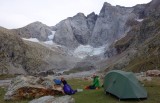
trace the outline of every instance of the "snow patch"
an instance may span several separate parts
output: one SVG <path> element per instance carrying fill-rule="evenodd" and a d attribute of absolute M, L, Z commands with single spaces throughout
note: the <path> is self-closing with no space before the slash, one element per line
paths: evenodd
<path fill-rule="evenodd" d="M 105 46 L 102 46 L 98 48 L 95 48 L 89 45 L 81 45 L 77 47 L 74 51 L 75 56 L 79 57 L 80 58 L 85 58 L 86 56 L 90 56 L 99 55 L 103 53 L 104 53 Z"/>
<path fill-rule="evenodd" d="M 53 41 L 51 40 L 49 41 L 45 41 L 44 43 L 49 45 L 53 45 Z"/>
<path fill-rule="evenodd" d="M 48 38 L 50 41 L 52 39 L 53 41 L 54 35 L 49 35 Z"/>
<path fill-rule="evenodd" d="M 23 38 L 21 39 L 33 42 L 38 42 L 40 41 L 36 38 Z"/>
<path fill-rule="evenodd" d="M 100 46 L 102 47 L 96 48 L 93 49 L 93 53 L 91 54 L 96 55 L 101 55 L 99 54 L 104 53 L 105 46 L 104 48 L 104 46 Z"/>
<path fill-rule="evenodd" d="M 52 34 L 48 36 L 48 41 L 45 41 L 44 43 L 49 45 L 53 45 L 54 43 L 53 44 L 54 35 L 56 31 L 52 31 Z"/>
<path fill-rule="evenodd" d="M 48 36 L 49 41 L 50 40 L 53 40 L 54 38 L 54 36 L 56 31 L 52 31 L 51 30 L 52 34 Z"/>
<path fill-rule="evenodd" d="M 141 22 L 145 19 L 136 19 L 136 21 Z"/>

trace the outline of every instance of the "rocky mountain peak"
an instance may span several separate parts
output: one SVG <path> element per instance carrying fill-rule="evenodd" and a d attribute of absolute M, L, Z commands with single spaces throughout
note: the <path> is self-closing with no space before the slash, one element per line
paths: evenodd
<path fill-rule="evenodd" d="M 108 14 L 106 16 L 109 15 L 113 12 L 111 11 L 114 11 L 114 7 L 110 4 L 106 2 L 103 4 L 103 6 L 100 12 L 99 16 L 105 16 L 104 14 Z"/>
<path fill-rule="evenodd" d="M 94 13 L 96 12 L 93 12 L 91 13 L 88 15 L 87 14 L 87 18 L 90 18 L 95 20 L 95 22 L 98 16 L 98 15 Z"/>
<path fill-rule="evenodd" d="M 48 39 L 48 35 L 51 35 L 52 34 L 51 29 L 50 27 L 38 21 L 34 22 L 30 24 L 27 25 L 27 26 L 17 29 L 15 29 L 11 30 L 20 36 L 24 38 L 36 38 L 41 41 L 46 41 Z"/>
<path fill-rule="evenodd" d="M 35 22 L 28 24 L 31 25 L 46 25 L 44 24 L 43 23 L 39 21 L 35 21 Z"/>
<path fill-rule="evenodd" d="M 153 0 L 148 4 L 147 4 L 145 9 L 144 12 L 145 16 L 150 16 L 148 15 L 155 16 L 159 17 L 160 15 L 160 0 Z"/>
<path fill-rule="evenodd" d="M 106 2 L 105 1 L 102 7 L 103 8 L 108 7 L 112 7 L 112 5 L 110 3 Z"/>
<path fill-rule="evenodd" d="M 87 16 L 87 24 L 91 34 L 92 34 L 96 21 L 98 17 L 98 15 L 93 12 L 88 15 Z"/>
<path fill-rule="evenodd" d="M 92 45 L 94 47 L 98 47 L 104 45 L 109 45 L 114 41 L 120 37 L 125 34 L 125 32 L 130 28 L 125 26 L 128 19 L 132 17 L 134 15 L 132 14 L 133 8 L 124 7 L 118 6 L 113 6 L 110 4 L 105 2 L 96 21 L 95 26 L 93 30 L 91 39 L 90 41 L 90 45 Z"/>
<path fill-rule="evenodd" d="M 83 14 L 85 13 L 78 13 L 72 18 L 77 17 L 87 17 Z"/>

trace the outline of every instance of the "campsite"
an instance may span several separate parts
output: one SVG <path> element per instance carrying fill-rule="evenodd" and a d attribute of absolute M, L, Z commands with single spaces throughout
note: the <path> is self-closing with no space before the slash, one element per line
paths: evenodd
<path fill-rule="evenodd" d="M 71 78 L 67 79 L 68 83 L 72 86 L 73 89 L 78 89 L 76 88 L 83 89 L 83 91 L 81 92 L 79 92 L 71 96 L 75 99 L 75 103 L 109 103 L 137 103 L 158 103 L 160 102 L 159 98 L 160 94 L 159 92 L 160 88 L 160 78 L 158 77 L 152 77 L 152 80 L 148 80 L 146 79 L 140 82 L 139 83 L 144 87 L 148 94 L 146 99 L 128 99 L 122 100 L 118 98 L 114 95 L 105 92 L 104 88 L 101 87 L 100 89 L 96 90 L 85 90 L 84 87 L 92 83 L 92 81 L 91 79 L 81 78 Z M 27 99 L 15 101 L 6 101 L 4 100 L 4 96 L 6 92 L 7 89 L 3 87 L 3 89 L 1 86 L 0 91 L 0 99 L 1 103 L 27 103 L 32 99 Z M 101 80 L 101 85 L 103 82 L 101 78 Z M 126 92 L 128 92 L 127 90 Z"/>

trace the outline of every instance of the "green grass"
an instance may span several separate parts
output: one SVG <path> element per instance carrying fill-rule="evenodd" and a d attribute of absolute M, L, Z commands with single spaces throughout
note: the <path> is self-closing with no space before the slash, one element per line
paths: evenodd
<path fill-rule="evenodd" d="M 72 73 L 76 73 L 80 72 L 89 71 L 92 69 L 90 68 L 74 68 L 67 71 L 62 72 L 67 75 L 71 74 Z"/>
<path fill-rule="evenodd" d="M 4 96 L 6 92 L 7 91 L 3 88 L 0 88 L 0 103 L 28 103 L 29 101 L 30 100 L 26 100 L 16 101 L 6 101 L 4 100 Z"/>
<path fill-rule="evenodd" d="M 145 81 L 142 83 L 144 84 L 146 89 L 148 93 L 148 99 L 144 100 L 131 100 L 119 101 L 119 99 L 118 99 L 113 96 L 109 94 L 106 95 L 103 89 L 104 88 L 102 88 L 98 90 L 84 90 L 83 92 L 79 92 L 74 95 L 73 94 L 73 98 L 75 98 L 76 103 L 160 103 L 160 98 L 159 100 L 160 94 L 160 78 L 154 78 L 151 82 Z M 73 89 L 80 88 L 84 88 L 85 86 L 90 84 L 92 82 L 88 81 L 87 81 L 79 79 L 78 80 L 74 79 L 75 80 L 69 80 L 68 83 L 70 83 L 73 88 Z"/>
<path fill-rule="evenodd" d="M 0 76 L 0 80 L 2 80 L 10 78 L 14 78 L 15 76 L 15 75 L 3 74 L 1 75 Z"/>
<path fill-rule="evenodd" d="M 142 82 L 144 85 L 148 93 L 148 99 L 144 100 L 131 100 L 119 101 L 119 99 L 118 99 L 113 96 L 109 94 L 106 95 L 104 92 L 103 88 L 102 88 L 98 90 L 84 90 L 83 92 L 79 92 L 74 95 L 71 96 L 74 98 L 75 98 L 76 103 L 160 103 L 160 98 L 159 100 L 160 94 L 160 78 L 153 78 L 151 82 L 147 81 Z M 71 85 L 73 89 L 78 89 L 76 88 L 82 89 L 86 86 L 92 83 L 90 82 L 92 81 L 80 79 L 72 79 L 67 81 Z M 5 92 L 6 92 L 4 88 L 0 88 L 0 103 L 28 103 L 29 100 L 15 101 L 4 101 L 4 96 Z"/>

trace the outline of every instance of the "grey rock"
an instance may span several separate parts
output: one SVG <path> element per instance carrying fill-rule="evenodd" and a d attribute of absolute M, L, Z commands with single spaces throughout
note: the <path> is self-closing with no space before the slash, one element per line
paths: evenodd
<path fill-rule="evenodd" d="M 91 32 L 91 35 L 94 28 L 98 15 L 93 12 L 91 14 L 87 15 L 87 21 L 88 27 Z"/>
<path fill-rule="evenodd" d="M 27 46 L 24 43 L 21 39 L 21 38 L 12 34 L 9 34 L 9 31 L 6 29 L 0 29 L 0 55 L 1 53 L 0 58 L 0 74 L 7 74 L 9 73 L 14 74 L 18 73 L 22 74 L 26 74 L 26 71 L 24 70 L 22 65 L 25 60 L 23 59 L 27 56 L 24 55 L 26 54 L 25 50 Z"/>
<path fill-rule="evenodd" d="M 74 35 L 79 44 L 83 44 L 83 45 L 87 44 L 89 38 L 91 33 L 90 32 L 89 28 L 88 30 L 87 19 L 83 13 L 79 13 L 72 18 L 71 19 L 71 27 Z"/>
<path fill-rule="evenodd" d="M 73 17 L 67 18 L 67 19 L 62 21 L 55 26 L 54 29 L 56 29 L 55 37 L 53 41 L 61 45 L 63 45 L 70 48 L 74 49 L 75 48 L 80 44 L 86 45 L 87 43 L 88 45 L 88 42 L 91 36 L 93 28 L 94 28 L 95 22 L 97 18 L 97 15 L 94 13 L 92 13 L 86 17 L 83 13 L 79 13 Z"/>
<path fill-rule="evenodd" d="M 13 32 L 17 32 L 15 33 L 24 38 L 36 38 L 41 41 L 46 41 L 48 39 L 48 35 L 51 35 L 52 34 L 51 30 L 52 31 L 50 27 L 46 25 L 41 23 L 42 22 L 34 22 L 22 28 L 17 29 L 13 29 Z"/>
<path fill-rule="evenodd" d="M 149 16 L 158 17 L 156 18 L 160 17 L 160 1 L 158 0 L 152 0 L 151 2 L 146 5 L 145 4 L 144 14 L 146 17 Z"/>
<path fill-rule="evenodd" d="M 78 58 L 76 58 L 67 52 L 67 50 L 64 50 L 63 47 L 56 46 L 50 47 L 40 43 L 36 43 L 27 41 L 23 41 L 19 36 L 13 34 L 13 31 L 8 30 L 6 29 L 2 29 L 4 30 L 0 30 L 0 55 L 0 74 L 25 74 L 36 75 L 34 74 L 45 75 L 54 74 L 55 69 L 56 70 L 59 70 L 71 68 L 75 65 L 78 60 L 79 62 Z"/>
<path fill-rule="evenodd" d="M 10 86 L 9 86 L 7 91 L 4 97 L 5 100 L 19 100 L 24 98 L 28 98 L 27 99 L 40 97 L 48 95 L 53 95 L 51 96 L 63 94 L 62 87 L 60 88 L 59 86 L 58 88 L 54 86 L 53 82 L 51 82 L 53 81 L 47 78 L 38 77 L 28 76 L 19 76 L 13 79 L 12 80 Z"/>
<path fill-rule="evenodd" d="M 60 45 L 63 45 L 69 48 L 74 48 L 78 46 L 79 45 L 75 38 L 70 24 L 70 20 L 68 19 L 66 20 L 64 20 L 60 22 L 60 23 L 56 25 L 56 28 L 58 28 L 55 34 L 55 36 L 53 40 L 54 42 Z"/>
<path fill-rule="evenodd" d="M 49 96 L 45 96 L 31 101 L 28 103 L 75 103 L 74 97 L 73 99 L 72 97 L 67 95 L 67 96 L 57 97 Z"/>
<path fill-rule="evenodd" d="M 125 34 L 125 32 L 130 28 L 125 26 L 125 25 L 128 19 L 133 18 L 134 18 L 137 16 L 132 13 L 133 9 L 134 8 L 129 8 L 118 6 L 113 6 L 107 3 L 104 3 L 104 4 L 96 21 L 95 27 L 94 27 L 91 39 L 90 44 L 91 45 L 95 47 L 101 46 L 105 44 L 109 45 L 113 43 L 113 41 L 114 41 L 119 38 L 123 35 Z"/>
<path fill-rule="evenodd" d="M 133 12 L 134 8 L 132 7 L 128 8 L 130 7 L 113 6 L 107 3 L 104 3 L 99 15 L 96 15 L 94 12 L 86 16 L 82 13 L 79 13 L 73 17 L 67 18 L 67 19 L 62 21 L 52 28 L 57 31 L 56 32 L 55 37 L 53 41 L 59 44 L 73 49 L 80 45 L 78 44 L 87 45 L 91 45 L 94 47 L 98 47 L 104 45 L 109 45 L 113 43 L 116 39 L 118 39 L 127 32 L 129 31 L 130 27 L 131 26 L 126 25 L 127 21 L 129 20 L 133 20 L 139 16 L 140 15 L 134 14 L 137 12 Z"/>

